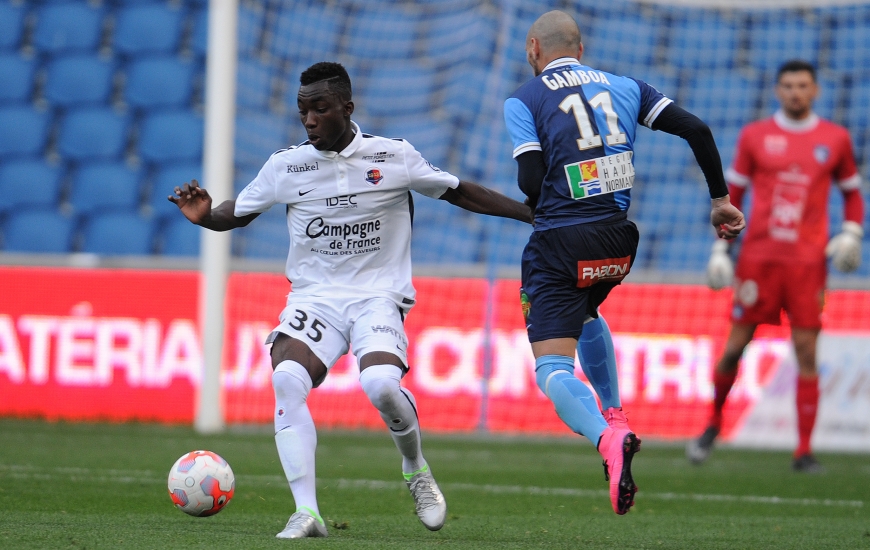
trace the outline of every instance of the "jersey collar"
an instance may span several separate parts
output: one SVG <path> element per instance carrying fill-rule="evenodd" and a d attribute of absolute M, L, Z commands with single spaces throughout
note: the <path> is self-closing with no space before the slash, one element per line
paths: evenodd
<path fill-rule="evenodd" d="M 355 135 L 351 142 L 340 152 L 330 151 L 322 151 L 314 150 L 319 154 L 330 159 L 334 159 L 338 156 L 348 158 L 355 153 L 362 143 L 362 133 L 358 125 L 354 121 L 350 121 Z"/>
<path fill-rule="evenodd" d="M 774 112 L 773 119 L 777 126 L 784 130 L 795 132 L 807 132 L 813 130 L 818 124 L 820 119 L 818 115 L 811 111 L 808 117 L 800 121 L 789 119 L 781 109 Z"/>
<path fill-rule="evenodd" d="M 552 61 L 545 66 L 543 72 L 560 67 L 567 66 L 580 65 L 580 61 L 578 59 L 570 57 L 561 57 L 563 58 L 558 58 Z"/>

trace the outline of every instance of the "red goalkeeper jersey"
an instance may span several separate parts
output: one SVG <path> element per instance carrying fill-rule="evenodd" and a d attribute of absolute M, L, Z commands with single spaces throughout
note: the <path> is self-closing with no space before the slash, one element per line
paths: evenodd
<path fill-rule="evenodd" d="M 740 257 L 756 259 L 778 259 L 794 261 L 823 261 L 828 236 L 828 200 L 832 181 L 844 190 L 859 188 L 861 181 L 855 162 L 850 138 L 847 129 L 813 115 L 802 121 L 789 120 L 782 112 L 777 112 L 773 117 L 747 125 L 741 132 L 733 165 L 725 174 L 729 185 L 752 188 L 752 207 Z"/>

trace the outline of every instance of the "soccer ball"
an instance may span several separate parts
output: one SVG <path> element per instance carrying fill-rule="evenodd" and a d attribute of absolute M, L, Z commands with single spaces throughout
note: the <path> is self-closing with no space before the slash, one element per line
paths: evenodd
<path fill-rule="evenodd" d="M 188 453 L 179 458 L 171 468 L 168 479 L 168 490 L 172 501 L 178 509 L 192 516 L 204 517 L 216 514 L 226 506 L 234 495 L 234 475 L 230 466 L 223 458 L 211 451 L 197 450 Z"/>

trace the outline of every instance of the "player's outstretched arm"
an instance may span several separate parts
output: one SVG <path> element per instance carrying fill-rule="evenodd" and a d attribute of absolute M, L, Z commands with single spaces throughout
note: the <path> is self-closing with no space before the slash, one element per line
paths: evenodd
<path fill-rule="evenodd" d="M 197 225 L 216 231 L 224 231 L 247 225 L 260 214 L 256 213 L 241 217 L 234 216 L 235 200 L 228 200 L 212 209 L 212 199 L 206 190 L 200 187 L 196 179 L 186 183 L 181 187 L 175 186 L 174 195 L 169 195 L 168 200 L 176 204 L 188 220 Z"/>
<path fill-rule="evenodd" d="M 493 190 L 489 189 L 478 184 L 466 181 L 460 181 L 458 187 L 454 189 L 449 189 L 439 198 L 469 211 L 477 213 L 513 219 L 532 224 L 532 212 L 528 205 L 521 203 Z"/>

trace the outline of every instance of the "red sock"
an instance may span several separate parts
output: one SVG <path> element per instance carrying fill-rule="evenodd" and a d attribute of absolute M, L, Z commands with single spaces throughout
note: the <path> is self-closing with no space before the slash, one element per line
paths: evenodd
<path fill-rule="evenodd" d="M 796 457 L 810 453 L 810 440 L 817 414 L 819 397 L 818 376 L 810 377 L 798 377 L 796 397 L 799 443 L 794 456 Z"/>
<path fill-rule="evenodd" d="M 717 429 L 721 429 L 722 417 L 723 408 L 728 395 L 735 381 L 738 372 L 736 371 L 729 373 L 724 373 L 714 372 L 713 378 L 714 392 L 713 409 L 709 424 L 716 427 Z"/>

